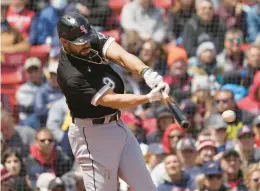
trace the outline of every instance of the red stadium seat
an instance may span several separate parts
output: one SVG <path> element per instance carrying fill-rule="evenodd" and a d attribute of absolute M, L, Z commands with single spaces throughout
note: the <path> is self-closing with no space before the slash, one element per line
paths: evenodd
<path fill-rule="evenodd" d="M 117 43 L 118 42 L 120 41 L 120 34 L 119 30 L 115 29 L 115 30 L 106 31 L 102 32 L 104 35 L 114 37 Z"/>
<path fill-rule="evenodd" d="M 124 5 L 130 1 L 128 0 L 109 0 L 109 6 L 113 11 L 117 10 L 121 10 Z"/>
<path fill-rule="evenodd" d="M 172 5 L 172 0 L 153 0 L 155 6 L 159 8 L 169 9 Z"/>
<path fill-rule="evenodd" d="M 25 80 L 25 75 L 24 71 L 23 66 L 17 67 L 6 67 L 2 66 L 1 71 L 1 84 L 3 88 L 3 85 L 14 85 L 23 83 Z"/>
<path fill-rule="evenodd" d="M 29 56 L 29 52 L 24 52 L 20 53 L 2 53 L 2 64 L 5 65 L 19 66 L 23 65 L 25 61 L 28 57 Z"/>
<path fill-rule="evenodd" d="M 43 65 L 45 65 L 47 62 L 49 58 L 50 48 L 50 47 L 51 46 L 47 45 L 43 44 L 45 45 L 36 45 L 31 47 L 30 52 L 30 56 L 33 57 L 37 57 L 41 60 Z"/>

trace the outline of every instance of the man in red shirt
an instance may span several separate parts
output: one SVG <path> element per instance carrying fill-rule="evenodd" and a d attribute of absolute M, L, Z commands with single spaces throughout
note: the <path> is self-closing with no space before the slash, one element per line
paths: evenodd
<path fill-rule="evenodd" d="M 255 143 L 256 147 L 260 148 L 260 115 L 259 115 L 255 117 L 252 124 L 254 133 L 255 134 L 255 138 L 253 139 L 255 139 Z"/>
<path fill-rule="evenodd" d="M 10 3 L 8 8 L 6 17 L 8 22 L 11 26 L 15 28 L 23 34 L 23 36 L 27 38 L 29 35 L 29 33 L 32 21 L 35 14 L 35 12 L 25 8 L 26 2 L 26 0 L 10 0 Z"/>

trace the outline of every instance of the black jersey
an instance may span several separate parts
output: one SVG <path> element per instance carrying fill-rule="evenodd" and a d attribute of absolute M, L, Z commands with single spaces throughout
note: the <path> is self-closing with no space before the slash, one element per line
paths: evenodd
<path fill-rule="evenodd" d="M 124 93 L 124 84 L 122 80 L 118 74 L 113 70 L 104 56 L 107 49 L 113 40 L 113 37 L 106 37 L 100 34 L 99 35 L 95 42 L 91 45 L 97 52 L 97 54 L 86 60 L 81 58 L 76 57 L 67 53 L 62 49 L 57 74 L 57 79 L 58 83 L 64 94 L 66 98 L 67 103 L 71 113 L 72 117 L 77 118 L 98 118 L 115 113 L 117 110 L 110 108 L 96 105 L 96 102 L 103 94 L 102 90 L 108 85 L 112 88 L 114 92 L 120 94 Z"/>

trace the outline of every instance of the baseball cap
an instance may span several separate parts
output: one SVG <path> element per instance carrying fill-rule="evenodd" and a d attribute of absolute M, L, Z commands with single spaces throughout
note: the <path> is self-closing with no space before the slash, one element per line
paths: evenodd
<path fill-rule="evenodd" d="M 196 150 L 195 141 L 193 138 L 187 137 L 186 137 L 182 138 L 182 139 L 178 141 L 177 146 L 176 145 L 177 150 L 187 150 L 189 149 L 194 151 Z"/>
<path fill-rule="evenodd" d="M 36 183 L 36 187 L 39 188 L 40 191 L 48 191 L 49 186 L 51 181 L 55 179 L 56 177 L 56 176 L 50 173 L 42 173 L 38 178 Z"/>
<path fill-rule="evenodd" d="M 148 148 L 147 153 L 151 153 L 157 155 L 159 155 L 164 154 L 164 150 L 161 144 L 157 143 L 153 143 L 149 145 L 148 144 Z"/>
<path fill-rule="evenodd" d="M 58 62 L 50 62 L 48 68 L 48 72 L 51 73 L 57 74 L 58 64 Z"/>
<path fill-rule="evenodd" d="M 209 161 L 211 162 L 208 162 L 204 164 L 202 170 L 203 168 L 203 174 L 208 175 L 218 175 L 222 174 L 222 170 L 219 162 L 213 161 Z"/>
<path fill-rule="evenodd" d="M 180 108 L 185 116 L 189 117 L 193 117 L 196 113 L 197 112 L 197 108 L 196 103 L 195 105 L 192 101 L 188 100 L 186 100 L 182 102 L 181 101 Z"/>
<path fill-rule="evenodd" d="M 198 47 L 196 51 L 196 55 L 198 58 L 201 54 L 202 53 L 206 51 L 206 50 L 210 50 L 211 51 L 215 54 L 216 54 L 216 49 L 214 43 L 210 41 L 205 41 L 207 42 L 202 42 Z"/>
<path fill-rule="evenodd" d="M 255 117 L 253 121 L 252 125 L 259 125 L 260 123 L 260 115 L 259 115 Z"/>
<path fill-rule="evenodd" d="M 223 158 L 230 157 L 228 156 L 233 156 L 240 157 L 238 152 L 236 150 L 232 149 L 228 149 L 224 151 L 226 152 L 223 153 Z"/>
<path fill-rule="evenodd" d="M 39 58 L 35 57 L 29 57 L 31 58 L 27 58 L 24 65 L 25 69 L 27 70 L 32 67 L 35 67 L 40 68 L 41 66 L 41 60 Z"/>
<path fill-rule="evenodd" d="M 240 138 L 242 135 L 247 134 L 252 134 L 253 135 L 254 134 L 252 130 L 252 128 L 247 125 L 243 125 L 245 126 L 241 126 L 243 127 L 239 129 L 237 133 L 237 138 Z"/>
<path fill-rule="evenodd" d="M 51 180 L 49 184 L 48 189 L 51 190 L 55 189 L 56 187 L 60 187 L 64 188 L 64 184 L 62 180 L 58 177 L 54 178 L 56 179 Z"/>
<path fill-rule="evenodd" d="M 215 141 L 214 141 L 210 139 L 207 139 L 199 141 L 198 145 L 197 146 L 197 151 L 201 151 L 203 148 L 207 147 L 211 147 L 216 148 L 216 146 Z"/>
<path fill-rule="evenodd" d="M 205 122 L 205 126 L 208 128 L 213 128 L 217 130 L 218 129 L 226 129 L 228 125 L 223 119 L 222 115 L 218 114 L 213 114 L 211 115 L 207 118 Z"/>

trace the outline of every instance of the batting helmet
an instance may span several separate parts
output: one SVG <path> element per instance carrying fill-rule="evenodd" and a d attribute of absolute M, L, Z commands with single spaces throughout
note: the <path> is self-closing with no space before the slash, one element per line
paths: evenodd
<path fill-rule="evenodd" d="M 83 16 L 75 12 L 73 12 L 63 16 L 59 21 L 57 25 L 57 27 L 59 38 L 63 38 L 72 43 L 77 45 L 81 45 L 91 41 L 92 38 L 95 38 L 96 32 L 91 28 L 87 19 Z"/>

